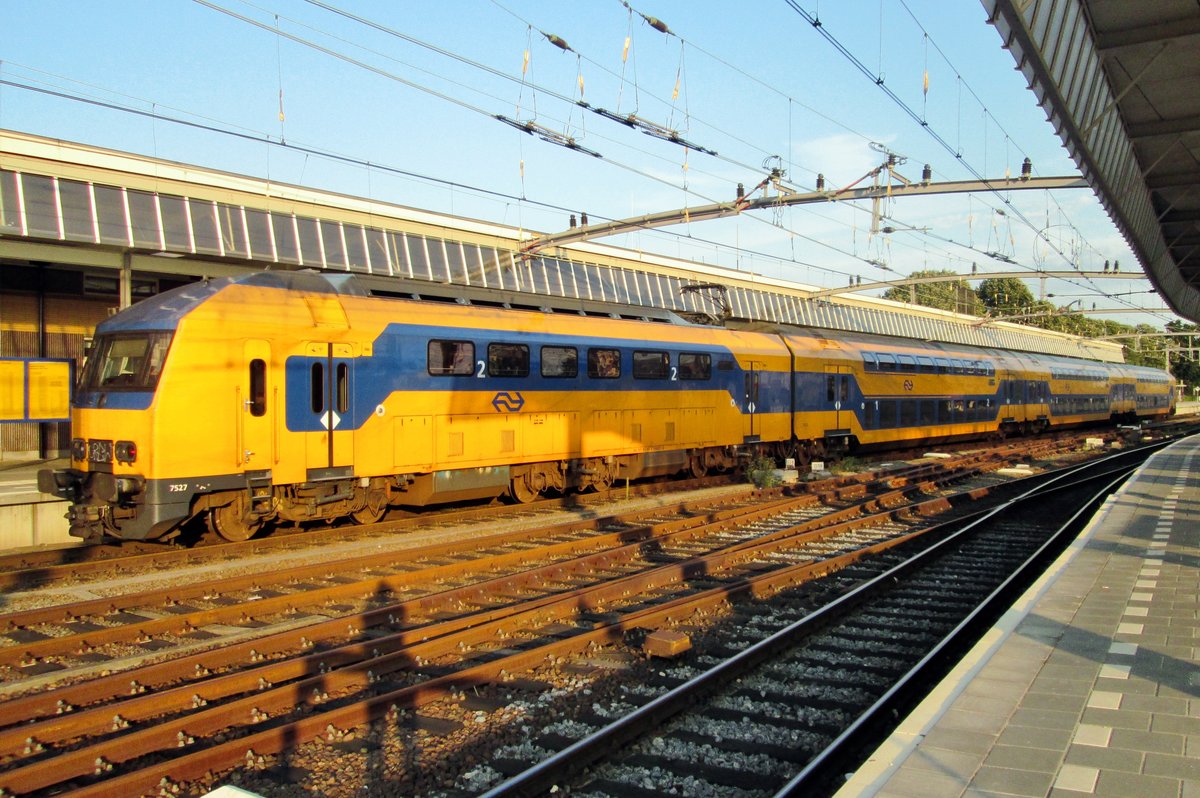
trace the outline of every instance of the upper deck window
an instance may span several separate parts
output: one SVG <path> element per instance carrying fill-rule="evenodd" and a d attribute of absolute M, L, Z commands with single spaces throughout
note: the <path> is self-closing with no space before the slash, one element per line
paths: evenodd
<path fill-rule="evenodd" d="M 592 378 L 620 378 L 620 351 L 615 349 L 601 349 L 593 348 L 588 350 L 587 360 L 588 376 Z"/>
<path fill-rule="evenodd" d="M 709 380 L 711 376 L 711 355 L 704 353 L 680 353 L 678 359 L 679 371 L 678 375 L 680 380 Z"/>
<path fill-rule="evenodd" d="M 637 379 L 666 379 L 669 375 L 669 356 L 667 352 L 653 351 L 634 351 L 633 356 L 633 376 Z"/>
<path fill-rule="evenodd" d="M 500 343 L 489 343 L 488 348 L 488 375 L 494 377 L 527 377 L 529 373 L 529 346 L 522 344 Z"/>
<path fill-rule="evenodd" d="M 84 366 L 80 382 L 79 391 L 152 391 L 156 386 L 163 367 L 171 339 L 171 332 L 152 332 L 148 333 L 127 333 L 98 336 Z"/>
<path fill-rule="evenodd" d="M 560 378 L 575 378 L 578 374 L 578 352 L 575 347 L 555 346 L 542 346 L 541 351 L 541 373 L 543 377 Z"/>
<path fill-rule="evenodd" d="M 469 341 L 429 340 L 427 354 L 427 370 L 430 375 L 439 376 L 471 376 L 474 372 L 474 344 Z"/>

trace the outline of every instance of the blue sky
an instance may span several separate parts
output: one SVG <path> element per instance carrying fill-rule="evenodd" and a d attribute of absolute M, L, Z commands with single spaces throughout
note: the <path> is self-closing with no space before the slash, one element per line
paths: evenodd
<path fill-rule="evenodd" d="M 970 179 L 972 169 L 990 178 L 1018 172 L 1026 156 L 1040 177 L 1076 171 L 979 4 L 970 0 L 795 1 L 871 73 L 868 78 L 784 0 L 738 4 L 673 0 L 638 0 L 632 8 L 667 24 L 673 35 L 661 33 L 617 0 L 453 0 L 439 4 L 344 0 L 327 4 L 377 23 L 381 31 L 304 0 L 210 1 L 265 26 L 266 30 L 193 0 L 9 1 L 0 43 L 0 79 L 238 132 L 234 137 L 0 84 L 0 127 L 75 141 L 547 232 L 566 228 L 568 211 L 586 211 L 594 221 L 731 199 L 738 181 L 751 188 L 765 175 L 764 164 L 782 166 L 792 187 L 810 191 L 820 171 L 830 187 L 852 184 L 882 160 L 871 141 L 909 157 L 899 172 L 914 180 L 928 162 L 936 180 Z M 818 205 L 616 237 L 606 243 L 707 262 L 823 287 L 844 286 L 852 274 L 867 282 L 921 269 L 996 270 L 1011 268 L 984 253 L 1000 252 L 1027 268 L 1071 268 L 1060 252 L 1085 269 L 1120 259 L 1123 271 L 1136 269 L 1134 257 L 1089 190 L 1011 193 L 1011 207 L 992 194 L 885 202 L 892 235 L 871 235 L 871 205 Z M 581 77 L 585 103 L 666 127 L 715 156 L 660 140 L 578 107 Z M 1083 281 L 1048 283 L 1048 291 L 1102 307 L 1162 305 L 1153 293 L 1106 299 Z M 497 115 L 537 124 L 604 156 L 596 158 L 539 140 L 493 118 Z M 1146 291 L 1147 280 L 1100 282 L 1109 293 Z M 878 77 L 928 124 L 918 124 L 874 83 Z M 344 60 L 275 34 L 275 29 L 344 55 Z M 1173 316 L 1138 314 L 1119 319 L 1159 325 Z M 556 48 L 545 34 L 561 37 L 573 50 Z M 303 150 L 344 155 L 350 164 Z"/>

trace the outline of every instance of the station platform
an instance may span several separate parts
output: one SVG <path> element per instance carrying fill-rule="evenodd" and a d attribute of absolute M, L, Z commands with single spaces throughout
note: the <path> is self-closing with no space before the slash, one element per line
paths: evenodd
<path fill-rule="evenodd" d="M 24 548 L 78 542 L 78 538 L 71 537 L 68 532 L 69 526 L 66 519 L 67 503 L 55 496 L 39 492 L 37 485 L 37 471 L 44 468 L 65 468 L 69 466 L 69 459 L 0 463 L 0 552 Z"/>
<path fill-rule="evenodd" d="M 837 798 L 957 798 L 961 796 L 1110 796 L 1124 798 L 1200 798 L 1200 436 L 1193 435 L 1155 454 L 1096 514 L 1082 534 L 837 793 Z"/>

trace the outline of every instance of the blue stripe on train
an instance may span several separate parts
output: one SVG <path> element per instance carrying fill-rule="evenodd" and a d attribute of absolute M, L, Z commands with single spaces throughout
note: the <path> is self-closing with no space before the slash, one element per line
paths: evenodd
<path fill-rule="evenodd" d="M 732 403 L 743 413 L 751 412 L 745 397 L 745 371 L 739 366 L 729 348 L 681 343 L 480 329 L 390 324 L 374 342 L 372 356 L 333 359 L 350 367 L 350 403 L 346 413 L 338 412 L 337 430 L 358 429 L 389 396 L 396 393 L 454 391 L 462 400 L 451 412 L 469 414 L 544 410 L 515 399 L 515 394 L 570 391 L 583 393 L 720 390 L 728 394 Z M 327 362 L 323 357 L 295 356 L 287 359 L 285 375 L 287 400 L 286 425 L 290 431 L 321 431 L 326 410 L 312 408 L 312 365 Z M 712 355 L 711 380 L 635 379 L 632 375 L 632 351 L 668 351 L 672 368 L 677 367 L 679 353 L 706 353 Z M 427 349 L 429 340 L 468 341 L 474 344 L 476 364 L 470 376 L 431 376 L 427 369 Z M 487 343 L 516 343 L 530 346 L 529 377 L 481 377 L 480 361 L 487 361 Z M 759 387 L 754 413 L 785 413 L 791 406 L 788 372 L 759 372 Z M 579 351 L 579 374 L 572 378 L 541 377 L 541 346 L 575 346 Z M 587 348 L 615 348 L 621 351 L 621 376 L 613 379 L 596 379 L 587 377 Z M 723 370 L 721 362 L 726 360 L 731 365 Z"/>

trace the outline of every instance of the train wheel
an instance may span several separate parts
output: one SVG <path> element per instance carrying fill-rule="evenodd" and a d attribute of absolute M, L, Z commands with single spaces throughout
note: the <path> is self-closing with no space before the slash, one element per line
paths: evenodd
<path fill-rule="evenodd" d="M 232 542 L 240 542 L 250 539 L 262 528 L 263 522 L 261 518 L 250 514 L 245 511 L 244 500 L 240 497 L 231 503 L 223 506 L 211 509 L 208 514 L 208 527 L 225 540 Z"/>
<path fill-rule="evenodd" d="M 514 502 L 521 504 L 529 503 L 535 500 L 539 495 L 539 491 L 530 486 L 526 475 L 521 475 L 511 480 L 508 495 Z"/>
<path fill-rule="evenodd" d="M 702 478 L 707 475 L 708 469 L 705 460 L 705 456 L 703 452 L 696 452 L 691 455 L 690 460 L 690 472 L 693 478 Z"/>
<path fill-rule="evenodd" d="M 387 499 L 386 492 L 382 490 L 368 490 L 365 497 L 365 503 L 362 508 L 351 513 L 352 520 L 360 524 L 374 524 L 382 518 L 387 508 Z"/>

